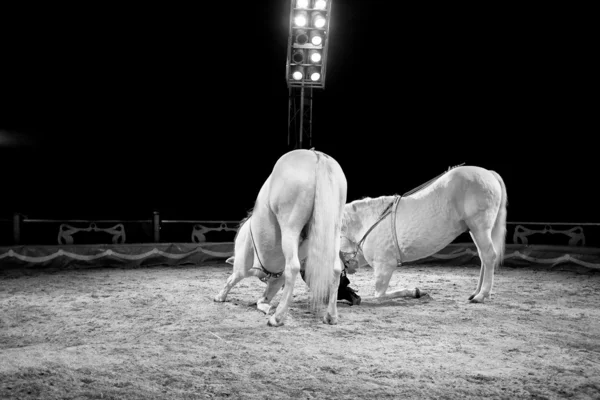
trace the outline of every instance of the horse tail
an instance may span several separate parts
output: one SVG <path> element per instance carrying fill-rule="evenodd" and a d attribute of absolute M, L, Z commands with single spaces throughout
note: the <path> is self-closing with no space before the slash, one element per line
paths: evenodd
<path fill-rule="evenodd" d="M 506 230 L 507 205 L 508 203 L 506 186 L 503 180 L 499 174 L 493 171 L 491 171 L 501 185 L 501 202 L 495 223 L 492 229 L 492 238 L 493 244 L 498 256 L 495 263 L 494 267 L 500 267 L 504 259 Z"/>
<path fill-rule="evenodd" d="M 334 274 L 334 265 L 338 256 L 336 249 L 336 244 L 340 240 L 339 236 L 342 213 L 345 197 L 340 196 L 341 189 L 339 180 L 335 179 L 334 166 L 329 157 L 321 153 L 316 153 L 317 157 L 315 184 L 315 194 L 313 210 L 308 229 L 309 244 L 305 266 L 305 278 L 311 293 L 310 305 L 313 310 L 319 310 L 327 301 Z"/>

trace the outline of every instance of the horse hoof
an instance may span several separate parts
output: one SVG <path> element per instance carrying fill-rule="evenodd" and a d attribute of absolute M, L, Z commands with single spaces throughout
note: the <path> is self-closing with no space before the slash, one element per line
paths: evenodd
<path fill-rule="evenodd" d="M 471 296 L 471 298 L 469 298 L 470 303 L 484 303 L 484 301 L 485 297 L 481 294 L 476 296 Z"/>
<path fill-rule="evenodd" d="M 268 320 L 267 325 L 273 327 L 278 327 L 283 325 L 283 321 L 279 322 L 275 316 L 273 316 Z"/>
<path fill-rule="evenodd" d="M 421 292 L 419 288 L 415 288 L 415 298 L 420 298 L 422 294 L 421 293 Z"/>
<path fill-rule="evenodd" d="M 262 304 L 256 304 L 257 310 L 262 312 L 266 315 L 268 315 L 270 310 L 271 310 L 271 306 L 268 304 L 260 303 Z"/>
<path fill-rule="evenodd" d="M 214 302 L 224 302 L 225 299 L 220 296 L 221 295 L 216 295 L 213 299 Z"/>
<path fill-rule="evenodd" d="M 471 295 L 468 299 L 468 301 L 471 301 L 475 296 L 475 294 Z"/>
<path fill-rule="evenodd" d="M 337 325 L 338 321 L 338 317 L 334 317 L 328 314 L 329 315 L 324 316 L 323 321 L 323 323 L 331 325 Z"/>

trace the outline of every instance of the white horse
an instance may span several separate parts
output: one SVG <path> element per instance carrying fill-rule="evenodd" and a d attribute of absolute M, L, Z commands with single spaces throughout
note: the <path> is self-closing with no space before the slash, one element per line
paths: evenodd
<path fill-rule="evenodd" d="M 390 279 L 395 268 L 405 262 L 421 259 L 436 253 L 453 241 L 459 235 L 468 230 L 477 247 L 481 263 L 481 270 L 477 288 L 469 298 L 470 302 L 482 302 L 489 296 L 493 286 L 494 268 L 503 261 L 505 243 L 507 194 L 504 182 L 496 172 L 473 166 L 460 166 L 450 170 L 417 189 L 411 195 L 399 196 L 386 196 L 356 200 L 345 205 L 342 229 L 342 243 L 341 256 L 346 264 L 354 268 L 359 264 L 358 256 L 362 253 L 360 261 L 373 267 L 375 278 L 375 298 L 421 297 L 419 288 L 387 292 Z"/>
<path fill-rule="evenodd" d="M 257 303 L 257 308 L 267 314 L 270 310 L 270 303 L 276 293 L 285 285 L 280 303 L 268 322 L 269 326 L 282 326 L 292 298 L 295 281 L 301 267 L 300 260 L 305 260 L 305 278 L 311 294 L 311 305 L 313 310 L 319 309 L 328 298 L 328 307 L 322 321 L 331 324 L 337 324 L 337 293 L 342 266 L 339 255 L 341 238 L 341 221 L 347 193 L 347 181 L 342 169 L 334 159 L 321 152 L 300 149 L 286 153 L 277 161 L 272 172 L 261 188 L 253 209 L 247 218 L 242 221 L 234 241 L 234 256 L 226 261 L 233 265 L 233 271 L 221 291 L 213 300 L 223 302 L 231 288 L 245 277 L 256 276 L 268 283 L 264 293 Z"/>

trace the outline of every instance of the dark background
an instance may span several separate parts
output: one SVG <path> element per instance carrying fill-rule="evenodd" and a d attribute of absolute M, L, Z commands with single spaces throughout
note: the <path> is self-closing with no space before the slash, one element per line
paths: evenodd
<path fill-rule="evenodd" d="M 5 217 L 17 210 L 31 218 L 146 218 L 158 208 L 163 218 L 238 220 L 244 217 L 276 160 L 289 149 L 287 145 L 288 88 L 284 77 L 289 17 L 288 0 L 264 0 L 243 6 L 237 3 L 195 6 L 83 6 L 59 8 L 55 5 L 3 11 L 0 101 L 0 127 L 6 140 L 0 148 L 0 210 Z M 591 34 L 581 17 L 586 11 L 491 4 L 474 7 L 424 5 L 419 9 L 389 1 L 333 0 L 326 88 L 315 91 L 313 107 L 313 146 L 337 159 L 349 179 L 348 200 L 409 191 L 455 164 L 465 163 L 495 170 L 505 178 L 509 197 L 509 221 L 599 222 L 597 207 L 597 124 L 592 115 L 592 57 Z"/>

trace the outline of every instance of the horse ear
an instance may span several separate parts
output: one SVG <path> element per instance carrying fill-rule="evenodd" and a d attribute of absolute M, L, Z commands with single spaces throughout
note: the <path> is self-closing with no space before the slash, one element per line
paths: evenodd
<path fill-rule="evenodd" d="M 229 265 L 234 265 L 235 256 L 233 256 L 229 257 L 226 261 L 226 263 L 231 264 Z"/>

